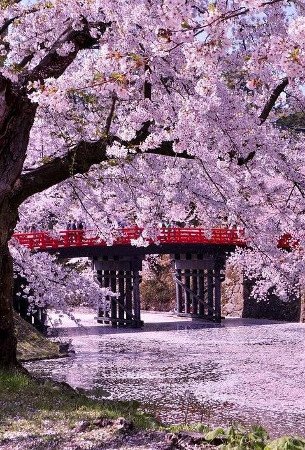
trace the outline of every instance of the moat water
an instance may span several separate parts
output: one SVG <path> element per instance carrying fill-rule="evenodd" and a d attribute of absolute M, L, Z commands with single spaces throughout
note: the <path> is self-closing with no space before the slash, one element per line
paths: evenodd
<path fill-rule="evenodd" d="M 145 325 L 142 330 L 116 329 L 95 323 L 95 312 L 82 310 L 75 314 L 81 321 L 82 327 L 65 318 L 57 330 L 61 339 L 71 339 L 76 353 L 68 358 L 27 363 L 26 367 L 34 373 L 68 383 L 75 387 L 84 389 L 90 395 L 100 398 L 127 400 L 136 400 L 142 403 L 144 410 L 152 413 L 165 423 L 186 423 L 201 422 L 212 425 L 226 425 L 238 423 L 248 427 L 253 424 L 263 424 L 272 436 L 287 434 L 305 435 L 305 324 L 272 322 L 267 320 L 225 319 L 221 326 L 176 317 L 169 313 L 143 313 Z"/>

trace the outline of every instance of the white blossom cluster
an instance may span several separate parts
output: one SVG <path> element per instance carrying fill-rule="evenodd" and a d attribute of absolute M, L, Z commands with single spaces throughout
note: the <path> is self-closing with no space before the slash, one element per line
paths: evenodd
<path fill-rule="evenodd" d="M 25 281 L 17 295 L 25 295 L 30 304 L 30 308 L 35 310 L 35 306 L 44 307 L 51 307 L 56 310 L 70 312 L 77 303 L 79 306 L 101 307 L 107 307 L 107 296 L 112 295 L 111 291 L 106 288 L 100 288 L 94 277 L 92 270 L 82 270 L 80 274 L 75 270 L 58 262 L 56 257 L 43 252 L 32 253 L 26 248 L 15 241 L 11 247 L 11 251 L 14 261 L 14 266 L 15 274 L 21 276 Z"/>

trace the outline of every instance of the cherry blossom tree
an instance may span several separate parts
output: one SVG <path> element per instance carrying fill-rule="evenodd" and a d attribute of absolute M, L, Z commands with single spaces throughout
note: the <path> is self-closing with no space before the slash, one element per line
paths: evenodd
<path fill-rule="evenodd" d="M 110 242 L 113 229 L 122 218 L 144 227 L 143 238 L 155 235 L 159 220 L 188 222 L 195 219 L 209 229 L 225 217 L 227 225 L 244 228 L 252 251 L 239 254 L 238 258 L 249 268 L 249 275 L 256 274 L 259 266 L 272 267 L 271 273 L 285 269 L 278 277 L 278 285 L 283 286 L 288 279 L 291 284 L 304 270 L 304 188 L 304 138 L 302 131 L 281 125 L 279 119 L 304 112 L 305 8 L 302 0 L 123 0 L 45 0 L 30 2 L 2 0 L 0 12 L 0 174 L 0 368 L 16 364 L 16 341 L 14 333 L 12 309 L 13 264 L 8 244 L 18 223 L 19 230 L 51 213 L 63 224 L 69 212 L 78 210 L 98 226 L 101 234 Z M 290 233 L 300 244 L 290 254 L 276 247 L 282 233 Z M 32 258 L 26 258 L 28 269 Z"/>

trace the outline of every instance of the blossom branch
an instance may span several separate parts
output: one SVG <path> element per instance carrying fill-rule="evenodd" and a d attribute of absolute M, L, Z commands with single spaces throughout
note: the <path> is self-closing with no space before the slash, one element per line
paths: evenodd
<path fill-rule="evenodd" d="M 110 140 L 103 138 L 95 142 L 86 142 L 82 141 L 69 151 L 64 156 L 55 158 L 51 161 L 27 173 L 22 175 L 16 183 L 10 200 L 15 203 L 20 204 L 29 197 L 68 179 L 77 174 L 84 174 L 88 172 L 92 165 L 101 163 L 108 160 L 106 150 Z M 177 154 L 173 149 L 173 142 L 169 141 L 163 141 L 160 146 L 144 151 L 137 149 L 136 154 L 155 154 L 161 156 L 172 157 L 176 157 L 188 159 L 196 158 L 185 151 Z M 116 141 L 123 142 L 117 138 Z"/>
<path fill-rule="evenodd" d="M 37 168 L 26 174 L 20 176 L 14 187 L 12 195 L 12 201 L 20 205 L 24 200 L 33 195 L 64 181 L 77 174 L 83 174 L 87 172 L 92 165 L 100 163 L 107 160 L 106 152 L 107 142 L 105 137 L 95 142 L 86 142 L 82 141 L 77 144 L 73 149 L 68 151 L 64 156 L 55 158 L 51 161 Z"/>
<path fill-rule="evenodd" d="M 284 90 L 288 84 L 288 78 L 284 78 L 280 84 L 274 89 L 268 101 L 264 107 L 262 112 L 259 117 L 262 125 L 267 119 L 279 96 Z"/>
<path fill-rule="evenodd" d="M 90 26 L 87 21 L 83 20 L 84 25 L 82 30 L 75 30 L 69 27 L 66 30 L 55 42 L 48 52 L 36 67 L 25 76 L 23 80 L 23 84 L 26 85 L 29 81 L 33 81 L 37 80 L 44 81 L 44 79 L 51 77 L 57 78 L 62 75 L 67 68 L 74 60 L 80 50 L 92 48 L 97 42 L 97 38 L 92 37 L 90 33 Z M 70 42 L 74 45 L 74 49 L 68 55 L 62 56 L 56 51 L 66 42 Z M 110 25 L 110 23 L 99 23 L 94 26 L 98 26 L 100 33 L 103 34 Z"/>
<path fill-rule="evenodd" d="M 112 100 L 111 108 L 108 116 L 106 120 L 106 124 L 105 131 L 107 138 L 108 136 L 110 131 L 111 125 L 114 115 L 115 111 L 115 107 L 117 99 L 117 97 L 114 93 Z"/>

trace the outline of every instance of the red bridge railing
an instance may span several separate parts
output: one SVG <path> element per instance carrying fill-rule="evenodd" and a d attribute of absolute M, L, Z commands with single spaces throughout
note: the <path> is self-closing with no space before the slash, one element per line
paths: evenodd
<path fill-rule="evenodd" d="M 23 233 L 14 233 L 13 237 L 21 244 L 32 250 L 43 250 L 72 247 L 88 247 L 105 246 L 108 244 L 94 230 L 64 230 L 57 232 L 39 231 Z M 187 228 L 169 227 L 171 228 L 161 227 L 157 239 L 160 244 L 207 244 L 232 245 L 245 246 L 244 234 L 242 230 L 223 228 L 214 228 L 210 230 L 199 228 Z M 142 229 L 135 227 L 116 229 L 115 238 L 113 245 L 131 245 L 131 241 L 141 237 Z M 154 243 L 150 239 L 148 243 Z"/>

